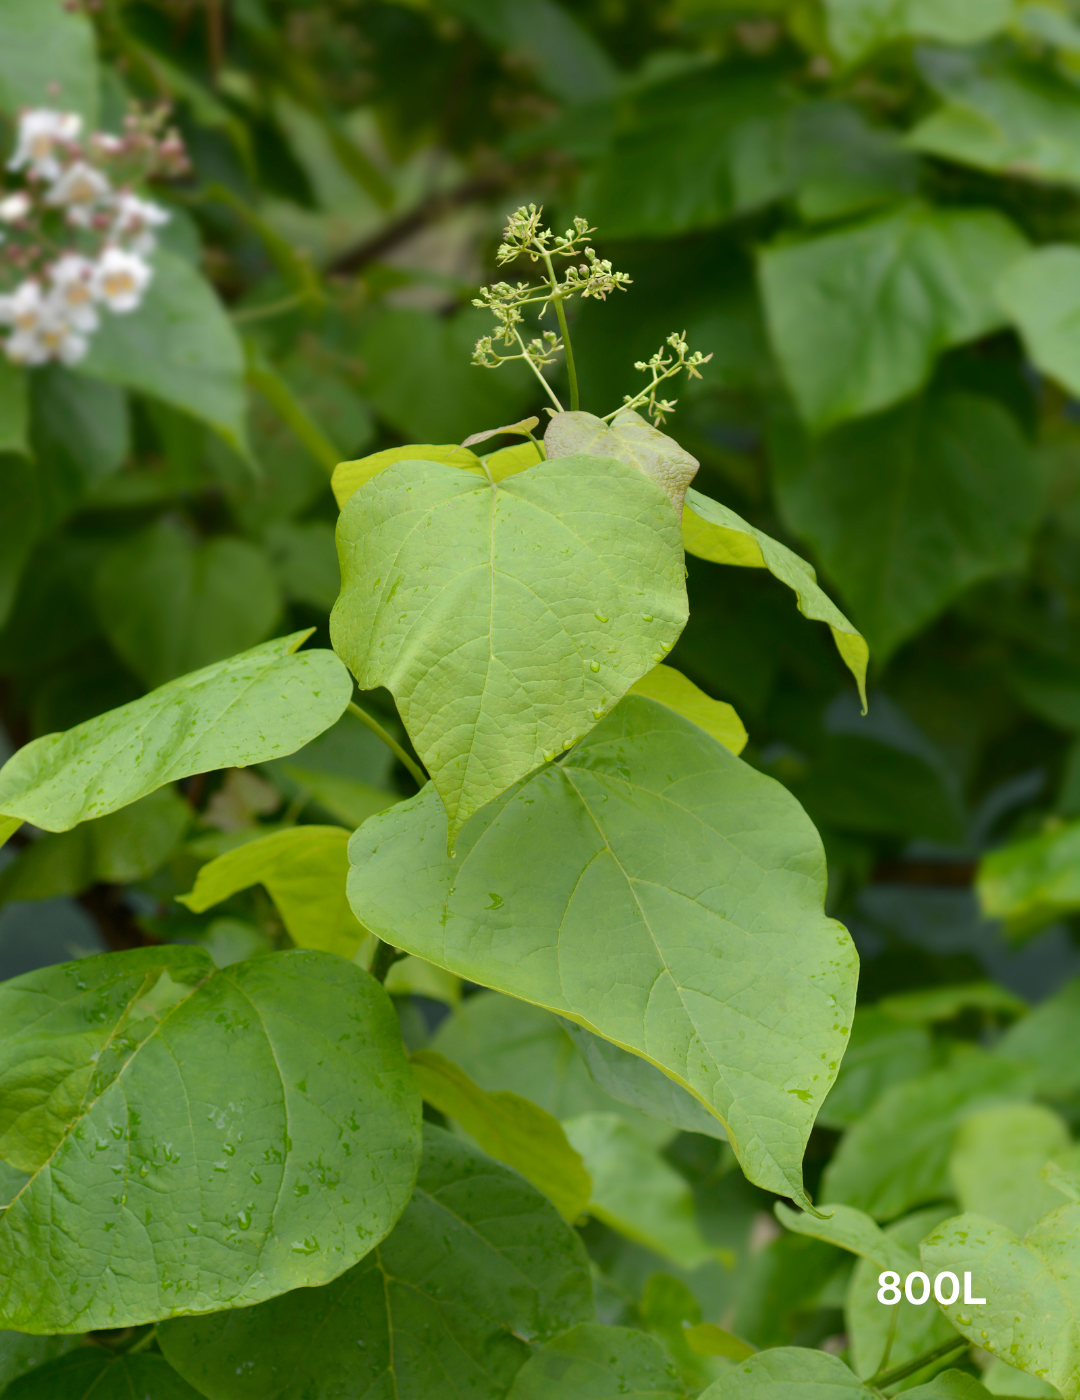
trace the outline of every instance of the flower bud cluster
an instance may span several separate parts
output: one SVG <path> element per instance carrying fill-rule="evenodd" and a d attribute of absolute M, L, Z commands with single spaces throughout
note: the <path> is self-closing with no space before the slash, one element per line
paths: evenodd
<path fill-rule="evenodd" d="M 133 185 L 150 177 L 181 175 L 189 168 L 183 146 L 175 132 L 160 133 L 165 113 L 128 116 L 121 136 L 95 131 L 84 140 L 78 114 L 40 107 L 21 113 L 15 150 L 6 167 L 15 178 L 0 188 L 0 327 L 10 328 L 0 344 L 9 361 L 30 366 L 56 361 L 71 365 L 84 358 L 103 309 L 120 315 L 137 309 L 154 274 L 147 258 L 156 245 L 155 230 L 170 218 L 163 207 L 134 193 Z"/>

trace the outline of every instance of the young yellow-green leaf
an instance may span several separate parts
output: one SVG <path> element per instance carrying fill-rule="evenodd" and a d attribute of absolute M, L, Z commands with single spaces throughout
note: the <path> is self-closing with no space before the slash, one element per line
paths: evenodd
<path fill-rule="evenodd" d="M 1013 11 L 1012 0 L 824 0 L 829 41 L 839 57 L 847 63 L 855 62 L 876 48 L 905 39 L 929 40 L 958 45 L 974 44 L 1005 28 Z"/>
<path fill-rule="evenodd" d="M 527 442 L 499 450 L 484 459 L 483 466 L 487 475 L 494 481 L 498 482 L 538 464 L 544 459 L 534 442 Z"/>
<path fill-rule="evenodd" d="M 80 1346 L 76 1350 L 25 1375 L 4 1391 L 4 1400 L 201 1400 L 199 1393 L 177 1374 L 160 1355 L 114 1353 L 100 1346 Z"/>
<path fill-rule="evenodd" d="M 584 1323 L 546 1344 L 525 1363 L 507 1394 L 508 1400 L 683 1400 L 684 1392 L 676 1369 L 658 1342 L 644 1332 L 627 1328 Z"/>
<path fill-rule="evenodd" d="M 534 415 L 512 423 L 474 433 L 465 438 L 462 444 L 462 448 L 469 448 L 482 442 L 488 441 L 495 436 L 506 435 L 528 437 L 539 424 L 539 418 Z"/>
<path fill-rule="evenodd" d="M 548 460 L 579 455 L 586 455 L 610 458 L 628 463 L 656 482 L 667 494 L 677 512 L 681 517 L 686 490 L 701 464 L 691 454 L 633 410 L 624 410 L 616 414 L 610 425 L 592 414 L 578 411 L 557 413 L 551 418 L 543 438 Z"/>
<path fill-rule="evenodd" d="M 1075 332 L 1076 319 L 1080 309 L 1080 250 L 1073 245 L 1043 245 L 1010 267 L 997 286 L 997 298 L 1019 331 L 1027 354 L 1037 368 L 1054 378 L 1073 395 L 1080 393 L 1080 353 Z"/>
<path fill-rule="evenodd" d="M 392 995 L 420 995 L 455 1008 L 460 1003 L 463 989 L 461 980 L 444 969 L 418 958 L 409 956 L 400 959 L 392 965 L 384 981 L 387 991 Z M 365 950 L 355 959 L 363 965 L 368 965 L 375 950 L 375 941 L 372 937 L 369 945 L 370 953 Z"/>
<path fill-rule="evenodd" d="M 779 542 L 751 526 L 727 507 L 691 489 L 687 493 L 683 521 L 683 541 L 686 552 L 717 563 L 766 569 L 795 592 L 799 610 L 806 618 L 827 622 L 840 655 L 856 679 L 865 709 L 865 680 L 869 654 L 865 641 L 818 584 L 813 567 Z"/>
<path fill-rule="evenodd" d="M 170 945 L 51 966 L 0 985 L 0 1077 L 5 1086 L 0 1137 L 0 1323 L 44 1333 L 121 1327 L 185 1313 L 245 1306 L 288 1289 L 327 1282 L 357 1262 L 389 1231 L 410 1196 L 419 1153 L 420 1100 L 389 997 L 373 978 L 343 959 L 293 950 L 218 969 L 203 949 Z"/>
<path fill-rule="evenodd" d="M 446 814 L 430 789 L 367 822 L 350 843 L 350 898 L 359 919 L 382 938 L 473 980 L 557 1011 L 658 1065 L 720 1117 L 747 1175 L 758 1184 L 804 1201 L 800 1158 L 815 1115 L 834 1078 L 850 1024 L 857 960 L 846 930 L 823 914 L 824 858 L 815 829 L 786 789 L 746 765 L 697 727 L 652 701 L 631 696 L 572 753 L 492 803 L 461 835 L 457 857 L 445 855 Z"/>
<path fill-rule="evenodd" d="M 1025 937 L 1046 924 L 1080 907 L 1080 821 L 1028 837 L 990 852 L 981 859 L 976 881 L 976 889 L 983 912 L 989 917 L 1005 920 L 1007 931 L 1015 938 Z"/>
<path fill-rule="evenodd" d="M 965 1010 L 970 1009 L 1003 1013 L 1013 1020 L 1029 1012 L 1028 1004 L 1005 988 L 990 981 L 974 981 L 920 989 L 883 998 L 876 1006 L 879 1011 L 895 1022 L 921 1024 L 951 1020 Z"/>
<path fill-rule="evenodd" d="M 1022 1067 L 970 1048 L 957 1053 L 950 1064 L 894 1086 L 848 1131 L 827 1168 L 822 1184 L 821 1201 L 854 1205 L 880 1220 L 892 1219 L 918 1205 L 949 1193 L 948 1162 L 958 1127 L 966 1116 L 994 1104 L 1022 1101 L 1031 1096 L 1031 1075 Z"/>
<path fill-rule="evenodd" d="M 83 117 L 86 131 L 97 125 L 101 83 L 97 62 L 93 23 L 86 13 L 69 10 L 62 0 L 6 0 L 0 12 L 0 108 L 8 118 L 16 119 L 21 109 L 62 106 L 64 110 L 77 112 Z"/>
<path fill-rule="evenodd" d="M 1072 1143 L 1066 1123 L 1048 1107 L 1036 1104 L 1011 1104 L 988 1109 L 970 1116 L 960 1125 L 949 1162 L 949 1174 L 960 1209 L 996 1220 L 1021 1236 L 1035 1221 L 1060 1203 L 1060 1196 L 1040 1176 L 1047 1161 L 1064 1153 Z"/>
<path fill-rule="evenodd" d="M 512 1092 L 488 1093 L 467 1076 L 463 1070 L 438 1052 L 423 1049 L 413 1052 L 411 1060 L 423 1098 L 467 1132 L 487 1154 L 517 1170 L 554 1204 L 566 1220 L 573 1224 L 589 1204 L 592 1183 L 578 1152 L 571 1146 L 560 1123 L 545 1110 Z"/>
<path fill-rule="evenodd" d="M 835 1244 L 876 1264 L 883 1269 L 895 1270 L 903 1276 L 917 1267 L 916 1256 L 881 1231 L 877 1223 L 862 1211 L 843 1205 L 834 1205 L 824 1208 L 827 1213 L 819 1217 L 792 1210 L 781 1201 L 775 1205 L 776 1216 L 787 1229 Z"/>
<path fill-rule="evenodd" d="M 445 465 L 406 462 L 392 465 L 351 497 L 337 526 L 344 588 L 331 616 L 331 637 L 363 689 L 387 686 L 448 814 L 450 849 L 467 818 L 527 773 L 573 745 L 672 647 L 687 618 L 685 572 L 677 519 L 663 491 L 634 468 L 610 458 L 573 457 L 543 463 L 493 486 Z"/>
<path fill-rule="evenodd" d="M 805 424 L 815 433 L 851 417 L 861 417 L 904 400 L 927 381 L 935 359 L 945 349 L 980 337 L 1004 324 L 1004 314 L 994 298 L 994 286 L 1006 268 L 1029 250 L 1023 235 L 1004 216 L 990 210 L 938 209 L 914 201 L 862 224 L 792 242 L 784 240 L 760 253 L 759 265 L 764 304 L 772 342 Z"/>
<path fill-rule="evenodd" d="M 1055 183 L 1080 184 L 1080 97 L 1070 80 L 1051 66 L 992 48 L 986 51 L 924 50 L 918 61 L 924 79 L 945 101 L 920 122 L 906 136 L 909 148 L 980 169 Z"/>
<path fill-rule="evenodd" d="M 349 831 L 337 826 L 303 825 L 284 829 L 246 843 L 212 860 L 199 871 L 193 891 L 177 899 L 197 914 L 258 882 L 264 885 L 274 901 L 291 938 L 298 947 L 321 950 L 352 959 L 368 935 L 351 911 L 346 894 Z"/>
<path fill-rule="evenodd" d="M 721 1357 L 736 1361 L 742 1361 L 755 1353 L 757 1349 L 730 1332 L 713 1323 L 702 1322 L 684 1328 L 685 1339 L 692 1352 L 697 1355 Z"/>
<path fill-rule="evenodd" d="M 651 699 L 667 707 L 700 727 L 736 755 L 740 754 L 747 743 L 748 735 L 734 708 L 727 703 L 714 700 L 675 668 L 662 663 L 649 672 L 631 687 L 629 693 Z"/>
<path fill-rule="evenodd" d="M 483 472 L 479 457 L 467 448 L 455 445 L 410 444 L 384 450 L 354 461 L 340 462 L 334 470 L 331 483 L 339 508 L 343 508 L 355 491 L 387 467 L 398 462 L 413 461 L 445 464 L 476 472 Z"/>
<path fill-rule="evenodd" d="M 729 1370 L 702 1393 L 698 1400 L 873 1400 L 873 1395 L 838 1357 L 818 1350 L 796 1347 L 779 1347 L 759 1352 Z"/>
<path fill-rule="evenodd" d="M 146 394 L 179 409 L 214 428 L 237 452 L 247 452 L 245 362 L 240 340 L 210 284 L 185 258 L 162 247 L 152 257 L 154 276 L 138 309 L 127 315 L 107 317 L 91 339 L 89 352 L 78 368 L 84 373 Z"/>
<path fill-rule="evenodd" d="M 11 818 L 0 816 L 0 847 L 2 847 L 6 842 L 18 829 L 22 824 L 22 819 L 15 817 Z"/>
<path fill-rule="evenodd" d="M 697 1225 L 693 1195 L 685 1180 L 624 1119 L 613 1113 L 589 1113 L 565 1121 L 563 1125 L 570 1143 L 579 1154 L 593 1185 L 588 1211 L 613 1229 L 683 1268 L 694 1269 L 717 1253 L 704 1239 Z"/>
<path fill-rule="evenodd" d="M 963 1288 L 956 1302 L 941 1307 L 954 1326 L 977 1346 L 1024 1372 L 1055 1385 L 1067 1400 L 1080 1396 L 1080 1205 L 1069 1203 L 1056 1208 L 1033 1225 L 1022 1238 L 1000 1223 L 969 1213 L 947 1220 L 924 1240 L 920 1250 L 924 1269 L 932 1275 L 947 1269 L 962 1279 L 965 1272 L 972 1274 L 972 1295 L 987 1300 L 982 1305 L 965 1304 Z"/>
<path fill-rule="evenodd" d="M 324 1288 L 295 1290 L 252 1309 L 171 1322 L 158 1332 L 165 1358 L 209 1400 L 306 1400 L 313 1396 L 368 1397 L 372 1400 L 501 1400 L 532 1347 L 594 1316 L 589 1260 L 579 1239 L 548 1201 L 525 1180 L 449 1134 L 425 1124 L 423 1155 L 414 1193 L 396 1228 L 362 1263 Z"/>
<path fill-rule="evenodd" d="M 163 788 L 108 816 L 81 824 L 70 831 L 44 835 L 20 852 L 19 858 L 0 872 L 0 903 L 12 900 L 30 901 L 75 894 L 98 882 L 124 884 L 143 879 L 159 869 L 180 842 L 194 817 L 191 807 L 171 788 Z"/>
<path fill-rule="evenodd" d="M 344 665 L 328 650 L 297 651 L 312 629 L 274 640 L 171 682 L 145 696 L 63 732 L 44 735 L 21 748 L 0 770 L 0 816 L 33 822 L 47 831 L 63 831 L 87 819 L 107 815 L 168 783 L 197 773 L 265 762 L 294 752 L 336 722 L 351 699 L 352 684 Z"/>

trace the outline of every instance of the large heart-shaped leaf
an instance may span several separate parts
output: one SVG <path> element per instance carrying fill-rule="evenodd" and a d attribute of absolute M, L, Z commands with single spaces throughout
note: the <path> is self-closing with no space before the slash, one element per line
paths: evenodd
<path fill-rule="evenodd" d="M 610 459 L 577 456 L 544 463 L 492 486 L 450 466 L 416 461 L 392 464 L 355 492 L 343 510 L 337 530 L 344 588 L 330 619 L 333 643 L 365 690 L 384 685 L 392 692 L 413 743 L 428 769 L 448 814 L 450 845 L 469 816 L 527 773 L 578 741 L 673 645 L 687 617 L 683 558 L 677 517 L 662 490 L 633 467 Z"/>
<path fill-rule="evenodd" d="M 205 950 L 177 945 L 95 957 L 30 973 L 0 986 L 0 1200 L 0 1321 L 33 1333 L 115 1328 L 185 1313 L 242 1306 L 301 1285 L 323 1283 L 349 1268 L 389 1231 L 409 1198 L 418 1161 L 420 1102 L 389 996 L 366 972 L 335 956 L 294 950 L 217 970 Z"/>
<path fill-rule="evenodd" d="M 166 684 L 142 698 L 63 732 L 45 735 L 22 747 L 0 770 L 0 816 L 32 822 L 48 831 L 63 831 L 87 819 L 106 815 L 170 782 L 198 773 L 265 762 L 295 752 L 339 719 L 351 697 L 352 684 L 342 662 L 329 650 L 296 652 L 311 630 L 280 638 Z"/>
<path fill-rule="evenodd" d="M 703 731 L 655 702 L 630 696 L 577 750 L 491 804 L 461 835 L 457 857 L 445 856 L 445 814 L 430 791 L 370 820 L 351 840 L 350 898 L 360 921 L 397 945 L 473 980 L 550 1008 L 655 1063 L 722 1119 L 747 1175 L 760 1185 L 802 1199 L 801 1155 L 817 1109 L 834 1079 L 850 1024 L 857 959 L 845 929 L 823 915 L 824 860 L 817 834 L 787 790 L 743 763 Z"/>
<path fill-rule="evenodd" d="M 760 1352 L 730 1369 L 701 1395 L 700 1400 L 872 1400 L 873 1395 L 838 1357 L 818 1350 L 796 1347 L 779 1347 Z"/>
<path fill-rule="evenodd" d="M 1053 377 L 1074 395 L 1080 392 L 1080 346 L 1076 333 L 1077 319 L 1080 314 L 1080 248 L 1070 244 L 1042 246 L 1012 265 L 997 286 L 997 298 L 1019 330 L 1028 356 L 1037 367 Z"/>
<path fill-rule="evenodd" d="M 1022 1239 L 1002 1224 L 971 1213 L 948 1219 L 925 1239 L 921 1247 L 923 1266 L 930 1274 L 948 1270 L 961 1278 L 970 1272 L 972 1296 L 985 1299 L 981 1304 L 965 1303 L 963 1289 L 955 1303 L 941 1306 L 952 1324 L 975 1344 L 1027 1374 L 1053 1383 L 1067 1400 L 1080 1395 L 1080 1205 L 1071 1202 L 1057 1208 L 1037 1221 Z"/>
<path fill-rule="evenodd" d="M 394 1231 L 364 1262 L 324 1288 L 297 1290 L 249 1310 L 170 1322 L 158 1333 L 167 1360 L 209 1400 L 305 1400 L 312 1396 L 416 1397 L 425 1400 L 501 1400 L 534 1343 L 544 1341 L 593 1316 L 592 1285 L 584 1247 L 552 1205 L 521 1177 L 441 1130 L 425 1125 L 423 1155 L 414 1194 Z"/>
<path fill-rule="evenodd" d="M 646 1333 L 626 1328 L 584 1323 L 543 1346 L 519 1371 L 506 1400 L 682 1400 L 684 1393 L 677 1370 L 658 1342 Z"/>
<path fill-rule="evenodd" d="M 676 510 L 681 516 L 686 489 L 698 470 L 699 462 L 673 439 L 661 432 L 635 411 L 623 410 L 615 415 L 610 426 L 604 420 L 585 412 L 561 412 L 552 417 L 544 435 L 544 446 L 549 460 L 580 454 L 611 458 L 634 466 L 664 489 Z"/>

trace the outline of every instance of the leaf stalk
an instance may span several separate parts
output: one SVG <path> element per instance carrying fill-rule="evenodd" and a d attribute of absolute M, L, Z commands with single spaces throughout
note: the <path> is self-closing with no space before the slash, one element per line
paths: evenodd
<path fill-rule="evenodd" d="M 428 777 L 424 771 L 390 733 L 369 714 L 353 702 L 349 702 L 347 709 L 380 738 L 408 770 L 421 788 L 427 783 Z"/>

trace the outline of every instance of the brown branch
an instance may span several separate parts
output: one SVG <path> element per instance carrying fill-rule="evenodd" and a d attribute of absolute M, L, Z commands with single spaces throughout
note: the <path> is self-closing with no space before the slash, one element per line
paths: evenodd
<path fill-rule="evenodd" d="M 122 951 L 159 944 L 160 940 L 146 933 L 139 925 L 133 912 L 123 901 L 124 888 L 118 885 L 99 883 L 79 895 L 78 902 L 94 920 L 104 940 L 112 951 Z"/>

